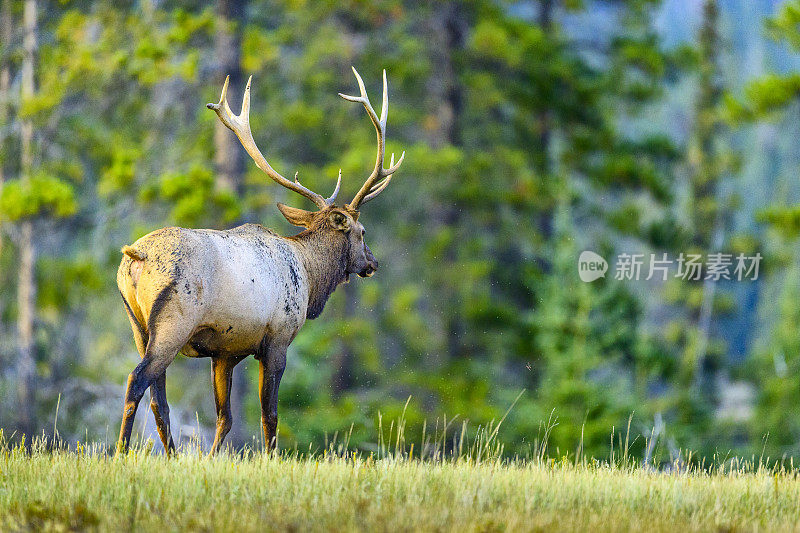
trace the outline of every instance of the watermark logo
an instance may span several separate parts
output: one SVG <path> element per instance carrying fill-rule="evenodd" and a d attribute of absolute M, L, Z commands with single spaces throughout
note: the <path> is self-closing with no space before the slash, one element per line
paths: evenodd
<path fill-rule="evenodd" d="M 670 278 L 677 278 L 689 281 L 753 281 L 758 280 L 762 257 L 759 252 L 752 255 L 716 252 L 705 254 L 682 253 L 671 257 L 667 254 L 619 253 L 614 262 L 614 279 L 620 281 L 658 280 L 666 281 Z M 605 259 L 592 251 L 584 251 L 580 254 L 578 267 L 580 279 L 585 282 L 591 282 L 605 275 L 609 267 Z"/>
<path fill-rule="evenodd" d="M 603 257 L 592 251 L 586 250 L 579 255 L 578 268 L 580 279 L 584 282 L 592 282 L 599 278 L 604 277 L 608 269 L 608 263 Z"/>

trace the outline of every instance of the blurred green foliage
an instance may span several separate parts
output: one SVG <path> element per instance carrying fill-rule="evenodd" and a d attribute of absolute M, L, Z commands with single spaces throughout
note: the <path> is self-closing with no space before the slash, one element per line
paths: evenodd
<path fill-rule="evenodd" d="M 524 452 L 541 436 L 542 424 L 557 419 L 549 444 L 562 453 L 606 454 L 611 433 L 625 428 L 633 412 L 634 450 L 642 454 L 660 419 L 667 424 L 656 439 L 703 452 L 759 445 L 766 430 L 782 450 L 795 450 L 800 424 L 788 408 L 800 395 L 796 380 L 770 374 L 769 362 L 782 352 L 790 377 L 796 362 L 796 283 L 784 287 L 774 335 L 741 369 L 725 356 L 729 347 L 718 329 L 739 309 L 728 286 L 709 296 L 704 283 L 630 284 L 607 277 L 590 284 L 579 281 L 575 265 L 581 250 L 591 249 L 610 259 L 622 251 L 662 252 L 757 251 L 761 236 L 737 232 L 730 221 L 739 205 L 734 129 L 795 109 L 797 73 L 769 74 L 736 93 L 728 90 L 720 63 L 726 54 L 713 0 L 704 2 L 700 31 L 692 43 L 666 50 L 653 23 L 660 3 L 652 0 L 495 2 L 329 2 L 250 0 L 243 23 L 220 20 L 214 3 L 73 1 L 42 6 L 36 96 L 24 101 L 11 94 L 12 123 L 30 117 L 36 129 L 36 172 L 26 184 L 18 180 L 19 140 L 3 129 L 2 162 L 6 181 L 0 195 L 0 219 L 9 236 L 20 219 L 36 219 L 38 247 L 38 419 L 44 424 L 60 400 L 64 435 L 115 433 L 124 380 L 138 359 L 114 282 L 120 246 L 164 225 L 224 228 L 246 221 L 259 222 L 287 234 L 293 231 L 276 212 L 275 201 L 303 204 L 247 162 L 241 194 L 219 185 L 214 161 L 216 117 L 203 106 L 219 97 L 216 37 L 223 31 L 238 36 L 241 70 L 253 77 L 251 121 L 255 140 L 275 168 L 327 196 L 341 167 L 345 198 L 359 187 L 374 163 L 374 133 L 362 110 L 335 95 L 354 91 L 350 65 L 357 66 L 376 102 L 381 69 L 388 72 L 390 100 L 387 152 L 406 152 L 406 161 L 387 191 L 363 210 L 369 243 L 382 265 L 378 276 L 337 290 L 320 319 L 307 323 L 292 346 L 280 393 L 280 429 L 283 445 L 305 448 L 352 427 L 351 443 L 369 450 L 373 424 L 405 415 L 411 440 L 449 416 L 471 420 L 470 428 L 499 419 L 524 388 L 500 433 L 509 453 Z M 175 434 L 197 425 L 214 426 L 208 362 L 180 359 L 168 372 Z M 0 354 L 5 365 L 14 361 L 14 243 L 0 250 Z M 720 418 L 720 383 L 744 374 L 758 391 L 756 422 Z M 767 25 L 770 36 L 797 46 L 797 1 L 787 3 Z M 790 243 L 798 231 L 796 205 L 764 209 L 763 218 Z M 681 102 L 681 134 L 662 116 L 670 98 L 688 85 L 692 90 Z M 247 435 L 258 434 L 258 399 L 251 389 L 241 410 Z M 0 373 L 2 412 L 13 413 L 13 371 Z M 20 67 L 16 39 L 5 56 L 13 73 Z M 777 276 L 796 279 L 797 257 L 792 257 Z M 701 327 L 703 302 L 710 301 L 711 329 Z M 254 384 L 255 363 L 240 368 Z M 231 107 L 238 110 L 241 94 L 228 94 Z M 5 414 L 0 425 L 14 425 L 13 416 Z"/>

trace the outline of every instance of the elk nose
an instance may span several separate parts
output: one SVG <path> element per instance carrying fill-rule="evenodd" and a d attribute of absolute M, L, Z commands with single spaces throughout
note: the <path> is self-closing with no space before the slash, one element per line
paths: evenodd
<path fill-rule="evenodd" d="M 360 277 L 371 277 L 375 272 L 378 268 L 378 262 L 372 253 L 369 247 L 365 244 L 365 256 L 367 263 L 365 267 L 359 274 Z"/>
<path fill-rule="evenodd" d="M 361 278 L 367 277 L 371 277 L 376 271 L 378 267 L 378 262 L 370 252 L 367 259 L 367 264 L 365 268 L 361 270 L 358 274 Z"/>
<path fill-rule="evenodd" d="M 377 268 L 377 261 L 373 261 L 368 264 L 362 271 L 357 274 L 363 278 L 367 277 L 371 277 L 376 272 Z"/>

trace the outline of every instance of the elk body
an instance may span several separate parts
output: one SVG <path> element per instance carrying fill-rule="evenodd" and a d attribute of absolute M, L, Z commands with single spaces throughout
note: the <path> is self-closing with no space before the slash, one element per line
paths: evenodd
<path fill-rule="evenodd" d="M 118 452 L 127 449 L 137 407 L 147 388 L 151 389 L 151 405 L 161 439 L 167 452 L 174 450 L 166 393 L 166 369 L 179 353 L 192 357 L 210 357 L 212 364 L 217 421 L 212 453 L 218 452 L 232 424 L 229 402 L 233 368 L 251 353 L 259 360 L 259 385 L 262 413 L 262 428 L 265 444 L 270 449 L 276 445 L 277 393 L 286 362 L 286 350 L 306 320 L 316 318 L 337 286 L 354 274 L 367 278 L 376 271 L 378 264 L 364 240 L 364 227 L 358 222 L 360 206 L 382 192 L 403 160 L 404 154 L 395 165 L 393 155 L 388 169 L 384 168 L 385 136 L 388 101 L 385 70 L 383 74 L 383 100 L 380 118 L 371 106 L 359 74 L 353 69 L 361 91 L 358 97 L 339 94 L 342 98 L 363 104 L 378 133 L 376 167 L 351 202 L 340 207 L 334 203 L 341 183 L 341 172 L 333 195 L 326 199 L 295 181 L 287 180 L 271 167 L 253 141 L 249 123 L 250 84 L 248 80 L 240 115 L 233 115 L 226 100 L 227 78 L 218 104 L 207 104 L 237 136 L 258 167 L 273 180 L 311 200 L 319 210 L 309 211 L 278 204 L 278 208 L 290 223 L 306 229 L 293 237 L 283 237 L 258 224 L 248 224 L 226 231 L 166 228 L 150 233 L 124 249 L 117 280 L 141 359 L 127 381 Z"/>

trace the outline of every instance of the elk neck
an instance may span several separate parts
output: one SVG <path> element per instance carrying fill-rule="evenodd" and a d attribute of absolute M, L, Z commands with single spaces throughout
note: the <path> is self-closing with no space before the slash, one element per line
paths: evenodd
<path fill-rule="evenodd" d="M 307 319 L 317 318 L 321 313 L 329 297 L 340 284 L 348 279 L 347 270 L 347 260 L 349 253 L 349 240 L 340 233 L 322 230 L 307 230 L 292 238 L 295 242 L 309 280 L 309 299 L 307 311 Z"/>

